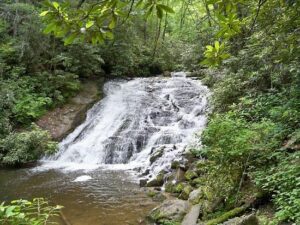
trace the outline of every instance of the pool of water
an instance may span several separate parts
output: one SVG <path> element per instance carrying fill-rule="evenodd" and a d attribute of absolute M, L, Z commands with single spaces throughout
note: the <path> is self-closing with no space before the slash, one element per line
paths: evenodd
<path fill-rule="evenodd" d="M 56 170 L 39 171 L 32 169 L 20 169 L 18 170 L 0 170 L 0 202 L 5 201 L 7 202 L 14 199 L 31 199 L 37 197 L 42 197 L 46 198 L 53 204 L 63 205 L 64 209 L 62 211 L 65 217 L 73 225 L 130 225 L 147 224 L 144 220 L 147 213 L 158 204 L 146 195 L 145 190 L 141 189 L 135 181 L 135 177 L 127 171 L 112 171 L 100 169 L 92 171 L 77 171 L 67 172 Z M 75 182 L 76 178 L 84 175 L 92 177 L 92 179 L 80 182 Z"/>

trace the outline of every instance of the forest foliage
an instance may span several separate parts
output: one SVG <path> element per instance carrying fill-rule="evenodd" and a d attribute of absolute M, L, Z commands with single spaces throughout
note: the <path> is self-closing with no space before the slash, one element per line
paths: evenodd
<path fill-rule="evenodd" d="M 268 195 L 275 205 L 277 212 L 273 222 L 287 221 L 300 222 L 300 181 L 300 164 L 299 160 L 300 128 L 300 2 L 296 0 L 204 0 L 200 1 L 192 0 L 158 0 L 122 1 L 118 0 L 90 1 L 13 1 L 7 0 L 0 4 L 0 108 L 0 163 L 17 164 L 35 159 L 46 152 L 53 151 L 53 143 L 46 141 L 48 135 L 29 126 L 49 109 L 65 102 L 80 89 L 80 80 L 95 76 L 120 77 L 149 76 L 173 70 L 188 70 L 199 76 L 213 90 L 212 111 L 207 128 L 202 135 L 203 147 L 195 154 L 202 159 L 206 159 L 207 172 L 203 178 L 204 184 L 214 191 L 214 197 L 228 200 L 222 210 L 233 208 L 242 198 L 241 190 L 246 183 L 251 183 Z M 40 146 L 38 149 L 24 146 L 20 147 L 23 143 L 33 146 Z"/>

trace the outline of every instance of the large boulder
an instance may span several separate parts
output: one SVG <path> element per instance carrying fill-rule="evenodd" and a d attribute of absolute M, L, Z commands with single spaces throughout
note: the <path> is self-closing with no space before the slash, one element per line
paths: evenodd
<path fill-rule="evenodd" d="M 197 223 L 198 218 L 200 214 L 201 209 L 200 205 L 194 205 L 194 207 L 193 205 L 188 213 L 187 213 L 182 222 L 181 225 L 196 225 Z"/>
<path fill-rule="evenodd" d="M 181 221 L 187 212 L 188 212 L 189 206 L 188 202 L 183 200 L 175 199 L 173 200 L 168 200 L 164 201 L 161 205 L 152 210 L 148 216 L 151 221 L 158 222 L 164 220 Z"/>

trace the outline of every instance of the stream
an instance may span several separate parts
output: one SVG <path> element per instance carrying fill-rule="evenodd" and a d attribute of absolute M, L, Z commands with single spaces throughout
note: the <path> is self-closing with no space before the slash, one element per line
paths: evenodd
<path fill-rule="evenodd" d="M 105 98 L 98 102 L 88 111 L 86 120 L 62 141 L 59 145 L 59 150 L 55 155 L 42 159 L 37 167 L 33 168 L 14 170 L 0 170 L 0 202 L 19 198 L 28 199 L 35 197 L 45 197 L 53 203 L 65 206 L 63 213 L 72 225 L 135 225 L 142 224 L 145 217 L 150 210 L 159 204 L 147 196 L 145 189 L 139 187 L 138 179 L 153 179 L 161 170 L 168 171 L 173 160 L 184 160 L 182 156 L 187 147 L 201 144 L 195 134 L 201 132 L 205 128 L 209 90 L 200 81 L 187 78 L 184 72 L 173 73 L 172 78 L 137 78 L 129 81 L 117 80 L 107 82 L 104 87 Z"/>

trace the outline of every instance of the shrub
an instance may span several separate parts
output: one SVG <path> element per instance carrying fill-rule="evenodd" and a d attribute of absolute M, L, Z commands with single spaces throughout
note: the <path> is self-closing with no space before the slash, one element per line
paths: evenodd
<path fill-rule="evenodd" d="M 300 223 L 300 152 L 295 152 L 286 156 L 286 153 L 278 154 L 277 158 L 279 163 L 271 166 L 268 170 L 264 170 L 258 171 L 254 174 L 254 178 L 257 184 L 265 190 L 272 194 L 273 200 L 278 210 L 276 215 L 279 220 L 295 221 L 297 224 Z"/>
<path fill-rule="evenodd" d="M 58 205 L 56 206 L 50 206 L 48 202 L 42 198 L 36 198 L 31 201 L 23 200 L 13 200 L 10 204 L 6 204 L 2 203 L 0 206 L 0 223 L 3 225 L 43 225 L 50 224 L 49 219 L 59 215 L 59 210 L 63 207 Z M 51 224 L 56 224 L 52 222 Z"/>
<path fill-rule="evenodd" d="M 31 131 L 25 131 L 17 133 L 12 133 L 5 137 L 4 139 L 0 140 L 0 163 L 6 165 L 10 166 L 14 166 L 34 161 L 38 159 L 45 154 L 49 154 L 53 153 L 56 149 L 56 143 L 51 141 L 50 140 L 50 136 L 47 131 L 43 131 L 36 126 L 33 126 Z"/>

